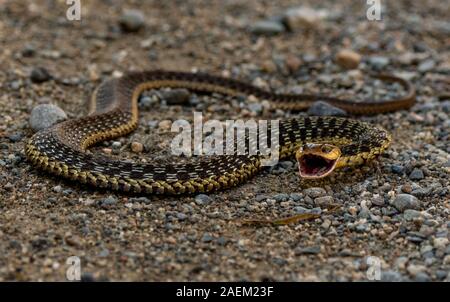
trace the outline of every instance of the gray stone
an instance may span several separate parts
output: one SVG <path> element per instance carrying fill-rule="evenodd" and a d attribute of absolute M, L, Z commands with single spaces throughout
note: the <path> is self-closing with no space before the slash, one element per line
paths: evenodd
<path fill-rule="evenodd" d="M 33 83 L 42 83 L 50 80 L 52 77 L 48 71 L 48 70 L 42 67 L 35 67 L 37 68 L 33 68 L 30 74 L 30 78 Z"/>
<path fill-rule="evenodd" d="M 102 207 L 108 207 L 116 204 L 117 203 L 117 199 L 116 198 L 112 196 L 108 196 L 107 198 L 103 199 L 101 203 Z"/>
<path fill-rule="evenodd" d="M 312 29 L 316 28 L 321 25 L 322 22 L 330 16 L 330 12 L 326 10 L 322 9 L 317 9 L 311 8 L 307 6 L 296 7 L 290 8 L 285 12 L 283 17 L 283 21 L 289 29 L 289 30 L 293 31 L 301 29 Z"/>
<path fill-rule="evenodd" d="M 67 189 L 62 191 L 63 195 L 69 195 L 73 193 L 74 192 L 70 189 Z"/>
<path fill-rule="evenodd" d="M 343 110 L 339 108 L 333 106 L 326 102 L 322 101 L 316 101 L 318 102 L 314 102 L 308 110 L 307 112 L 309 115 L 318 116 L 345 116 L 347 115 L 346 111 Z"/>
<path fill-rule="evenodd" d="M 104 249 L 97 255 L 100 257 L 106 257 L 110 255 L 108 254 L 110 254 L 108 249 Z"/>
<path fill-rule="evenodd" d="M 301 206 L 296 206 L 295 208 L 294 206 L 294 211 L 298 214 L 308 213 L 309 211 L 310 210 L 306 208 Z"/>
<path fill-rule="evenodd" d="M 279 174 L 285 173 L 288 170 L 292 169 L 294 165 L 291 161 L 283 161 L 279 162 L 275 165 L 269 168 L 270 173 L 278 175 Z"/>
<path fill-rule="evenodd" d="M 139 106 L 144 109 L 151 109 L 157 102 L 157 100 L 156 99 L 149 96 L 142 96 L 139 101 Z"/>
<path fill-rule="evenodd" d="M 156 128 L 158 126 L 159 122 L 158 120 L 149 120 L 147 124 L 149 128 Z"/>
<path fill-rule="evenodd" d="M 120 149 L 122 145 L 121 142 L 117 141 L 113 141 L 111 147 L 114 149 Z"/>
<path fill-rule="evenodd" d="M 287 260 L 282 258 L 276 257 L 275 257 L 272 259 L 273 263 L 274 263 L 280 266 L 286 265 L 288 262 Z"/>
<path fill-rule="evenodd" d="M 424 174 L 422 170 L 417 168 L 414 168 L 412 172 L 410 173 L 409 178 L 412 180 L 420 180 L 424 178 Z"/>
<path fill-rule="evenodd" d="M 297 247 L 294 251 L 295 255 L 315 254 L 316 254 L 320 253 L 321 249 L 322 248 L 318 245 L 315 246 L 311 246 L 302 248 L 301 247 Z"/>
<path fill-rule="evenodd" d="M 403 166 L 394 164 L 395 165 L 391 165 L 391 171 L 396 174 L 401 175 L 403 175 L 404 171 L 405 170 Z"/>
<path fill-rule="evenodd" d="M 285 169 L 287 170 L 291 169 L 294 165 L 295 164 L 291 161 L 282 161 L 278 163 L 280 164 L 279 165 Z"/>
<path fill-rule="evenodd" d="M 67 119 L 67 115 L 62 109 L 55 105 L 49 104 L 42 104 L 34 107 L 30 115 L 30 119 L 29 120 L 30 126 L 33 130 L 38 131 L 48 128 L 57 123 Z"/>
<path fill-rule="evenodd" d="M 10 141 L 14 143 L 17 142 L 21 141 L 23 137 L 22 133 L 15 133 L 10 135 L 9 134 L 8 138 Z"/>
<path fill-rule="evenodd" d="M 430 187 L 426 188 L 420 188 L 416 189 L 411 192 L 411 195 L 413 195 L 417 197 L 424 197 L 430 195 L 431 191 L 432 193 L 432 188 L 428 188 Z"/>
<path fill-rule="evenodd" d="M 431 279 L 427 273 L 423 272 L 418 272 L 420 273 L 417 273 L 414 279 L 414 281 L 419 282 L 430 282 L 431 280 Z"/>
<path fill-rule="evenodd" d="M 407 221 L 411 221 L 421 216 L 421 213 L 419 211 L 411 209 L 406 209 L 403 213 L 404 217 Z"/>
<path fill-rule="evenodd" d="M 181 221 L 185 220 L 187 217 L 187 215 L 183 213 L 177 213 L 177 219 Z"/>
<path fill-rule="evenodd" d="M 417 69 L 418 71 L 423 73 L 426 72 L 430 71 L 435 67 L 436 63 L 433 59 L 429 59 L 420 63 Z"/>
<path fill-rule="evenodd" d="M 36 48 L 31 44 L 26 44 L 23 48 L 21 52 L 22 56 L 25 57 L 30 57 L 34 56 L 36 52 Z"/>
<path fill-rule="evenodd" d="M 258 35 L 274 35 L 279 34 L 285 31 L 285 29 L 282 23 L 275 21 L 263 20 L 265 21 L 259 21 L 253 24 L 250 28 L 251 33 Z"/>
<path fill-rule="evenodd" d="M 368 59 L 368 62 L 374 69 L 379 70 L 380 70 L 386 67 L 390 62 L 389 58 L 380 56 L 373 56 Z"/>
<path fill-rule="evenodd" d="M 321 197 L 326 195 L 326 190 L 322 188 L 318 187 L 311 187 L 313 188 L 308 188 L 303 190 L 303 193 L 308 196 L 314 198 Z"/>
<path fill-rule="evenodd" d="M 206 243 L 210 242 L 214 239 L 210 234 L 206 233 L 202 236 L 202 239 L 201 240 Z"/>
<path fill-rule="evenodd" d="M 217 238 L 216 242 L 218 242 L 216 243 L 222 246 L 226 245 L 226 244 L 228 241 L 226 238 L 221 236 L 222 237 Z"/>
<path fill-rule="evenodd" d="M 447 276 L 448 274 L 449 276 L 449 272 L 448 272 L 444 270 L 437 270 L 436 273 L 436 278 L 439 280 L 444 280 Z"/>
<path fill-rule="evenodd" d="M 248 109 L 252 112 L 256 114 L 260 114 L 263 110 L 263 105 L 260 103 L 251 103 L 248 105 Z"/>
<path fill-rule="evenodd" d="M 364 223 L 365 224 L 358 224 L 355 229 L 356 229 L 356 231 L 361 233 L 368 232 L 370 228 L 369 225 Z"/>
<path fill-rule="evenodd" d="M 6 190 L 11 191 L 13 190 L 14 186 L 12 183 L 8 182 L 4 187 Z"/>
<path fill-rule="evenodd" d="M 332 204 L 334 201 L 333 197 L 331 196 L 322 196 L 324 197 L 319 197 L 314 200 L 315 204 L 318 206 L 323 206 Z"/>
<path fill-rule="evenodd" d="M 260 195 L 256 195 L 255 199 L 257 202 L 261 202 L 267 199 L 267 196 L 262 194 L 258 194 Z"/>
<path fill-rule="evenodd" d="M 53 191 L 56 193 L 60 193 L 62 191 L 62 187 L 60 185 L 56 185 L 58 186 L 53 187 Z"/>
<path fill-rule="evenodd" d="M 22 81 L 18 80 L 14 81 L 13 80 L 10 84 L 11 89 L 14 90 L 19 90 L 22 86 L 23 85 Z"/>
<path fill-rule="evenodd" d="M 126 32 L 136 32 L 143 28 L 145 24 L 145 18 L 142 12 L 138 10 L 126 10 L 121 16 L 119 22 L 120 25 L 122 29 Z"/>
<path fill-rule="evenodd" d="M 163 101 L 164 99 L 168 105 L 177 105 L 186 104 L 189 102 L 190 98 L 190 94 L 188 90 L 186 89 L 174 89 L 170 90 L 160 92 L 160 97 Z"/>
<path fill-rule="evenodd" d="M 418 199 L 414 196 L 409 194 L 398 194 L 395 199 L 393 203 L 393 205 L 398 211 L 403 212 L 408 209 L 419 209 L 420 207 L 420 203 Z"/>
<path fill-rule="evenodd" d="M 315 214 L 320 215 L 322 213 L 322 209 L 318 207 L 317 207 L 315 208 L 314 208 L 309 211 L 311 214 Z"/>
<path fill-rule="evenodd" d="M 371 216 L 370 210 L 369 210 L 366 208 L 362 208 L 358 214 L 358 218 L 362 218 L 367 219 Z"/>
<path fill-rule="evenodd" d="M 272 198 L 276 200 L 278 202 L 280 202 L 285 201 L 289 199 L 289 195 L 285 193 L 281 193 L 274 195 Z"/>
<path fill-rule="evenodd" d="M 292 193 L 291 192 L 290 197 L 294 202 L 297 202 L 301 200 L 302 199 L 302 195 L 298 193 Z"/>
<path fill-rule="evenodd" d="M 386 282 L 399 282 L 403 281 L 403 277 L 399 272 L 390 270 L 388 271 L 382 271 L 381 276 L 381 281 Z"/>
<path fill-rule="evenodd" d="M 129 202 L 133 202 L 140 203 L 148 204 L 152 201 L 149 198 L 145 197 L 133 197 L 129 199 L 131 201 Z"/>
<path fill-rule="evenodd" d="M 213 201 L 212 200 L 208 195 L 204 194 L 197 194 L 194 199 L 196 203 L 200 205 L 204 205 L 209 203 Z"/>

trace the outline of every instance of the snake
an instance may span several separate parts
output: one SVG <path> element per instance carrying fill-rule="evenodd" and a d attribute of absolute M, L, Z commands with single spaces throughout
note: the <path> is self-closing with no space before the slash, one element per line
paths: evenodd
<path fill-rule="evenodd" d="M 141 94 L 146 90 L 166 88 L 183 88 L 200 93 L 213 93 L 234 97 L 246 97 L 253 96 L 261 100 L 267 100 L 273 108 L 295 111 L 305 110 L 317 101 L 323 101 L 354 115 L 369 115 L 394 111 L 411 107 L 415 102 L 415 89 L 410 81 L 388 74 L 372 75 L 383 81 L 400 83 L 407 91 L 397 98 L 384 101 L 371 100 L 360 102 L 319 94 L 282 94 L 273 92 L 236 79 L 203 73 L 161 70 L 127 72 L 122 77 L 107 79 L 96 88 L 90 99 L 89 114 L 83 117 L 67 120 L 35 133 L 25 144 L 25 154 L 31 164 L 44 171 L 71 181 L 109 190 L 145 194 L 197 194 L 227 189 L 243 183 L 263 169 L 262 161 L 265 157 L 260 154 L 240 154 L 236 152 L 220 156 L 204 157 L 200 160 L 166 164 L 150 162 L 141 163 L 113 158 L 105 154 L 95 154 L 86 151 L 92 146 L 100 142 L 129 134 L 138 127 L 138 104 Z M 351 118 L 332 116 L 301 116 L 296 118 L 280 119 L 278 130 L 279 144 L 277 148 L 280 160 L 295 156 L 298 162 L 300 178 L 320 178 L 328 175 L 337 168 L 364 164 L 380 155 L 391 144 L 392 135 L 380 127 Z"/>

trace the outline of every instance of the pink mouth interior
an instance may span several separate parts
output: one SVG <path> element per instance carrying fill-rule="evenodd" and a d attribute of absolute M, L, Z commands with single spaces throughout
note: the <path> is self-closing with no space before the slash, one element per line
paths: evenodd
<path fill-rule="evenodd" d="M 312 154 L 307 154 L 302 156 L 299 160 L 299 168 L 300 176 L 306 178 L 318 178 L 323 177 L 327 175 L 332 172 L 336 164 L 337 160 L 329 160 L 321 156 L 316 155 Z"/>

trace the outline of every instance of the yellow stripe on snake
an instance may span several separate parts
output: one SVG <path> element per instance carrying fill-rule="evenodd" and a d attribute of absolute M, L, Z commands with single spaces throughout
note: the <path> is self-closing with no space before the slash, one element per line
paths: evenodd
<path fill-rule="evenodd" d="M 153 71 L 130 73 L 120 78 L 106 81 L 97 88 L 91 99 L 91 112 L 88 116 L 63 122 L 41 131 L 32 136 L 25 148 L 26 157 L 36 166 L 51 173 L 77 182 L 90 184 L 97 187 L 120 191 L 153 194 L 175 194 L 209 192 L 225 189 L 242 183 L 262 169 L 261 163 L 262 157 L 257 155 L 241 154 L 218 156 L 184 164 L 159 165 L 155 163 L 138 163 L 112 159 L 105 155 L 91 154 L 84 152 L 91 146 L 99 142 L 125 135 L 133 131 L 138 126 L 138 98 L 144 90 L 171 87 L 185 88 L 200 92 L 211 92 L 234 96 L 252 95 L 258 98 L 270 101 L 273 107 L 288 110 L 304 110 L 317 100 L 325 101 L 352 114 L 375 114 L 407 108 L 415 103 L 415 90 L 409 82 L 393 76 L 383 75 L 376 76 L 385 81 L 401 83 L 406 89 L 405 96 L 390 101 L 357 103 L 328 96 L 299 94 L 295 95 L 275 94 L 236 80 L 198 73 L 191 73 L 164 71 Z M 383 152 L 390 145 L 391 135 L 384 130 L 366 123 L 351 119 L 334 117 L 304 117 L 279 121 L 279 159 L 295 156 L 299 163 L 300 177 L 314 178 L 326 176 L 337 167 L 362 164 Z"/>

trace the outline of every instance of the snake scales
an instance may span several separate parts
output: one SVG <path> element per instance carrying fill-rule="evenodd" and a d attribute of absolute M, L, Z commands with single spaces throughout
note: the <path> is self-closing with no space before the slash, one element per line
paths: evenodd
<path fill-rule="evenodd" d="M 185 164 L 159 165 L 152 163 L 148 164 L 114 160 L 106 156 L 89 154 L 84 151 L 95 143 L 128 134 L 136 128 L 138 123 L 138 98 L 144 90 L 166 87 L 179 87 L 201 92 L 213 92 L 231 96 L 244 95 L 253 95 L 260 99 L 269 100 L 274 107 L 289 110 L 304 110 L 317 100 L 322 100 L 353 114 L 373 114 L 398 110 L 412 106 L 415 101 L 415 90 L 409 82 L 390 75 L 378 75 L 381 80 L 400 83 L 407 91 L 405 96 L 384 102 L 373 102 L 357 103 L 332 97 L 317 95 L 283 95 L 269 92 L 239 81 L 205 74 L 163 71 L 148 71 L 128 74 L 119 79 L 111 79 L 101 84 L 94 93 L 91 100 L 91 112 L 88 116 L 63 122 L 41 131 L 32 136 L 25 147 L 26 156 L 36 166 L 53 174 L 79 182 L 113 190 L 153 194 L 174 194 L 208 192 L 228 188 L 243 182 L 261 169 L 261 157 L 254 155 L 225 155 Z M 279 121 L 279 151 L 280 159 L 291 156 L 309 143 L 327 143 L 340 150 L 340 157 L 335 159 L 335 167 L 360 164 L 377 156 L 389 145 L 391 138 L 386 131 L 362 122 L 350 119 L 333 117 L 306 117 Z"/>

